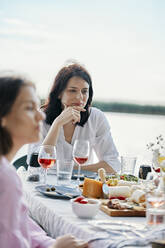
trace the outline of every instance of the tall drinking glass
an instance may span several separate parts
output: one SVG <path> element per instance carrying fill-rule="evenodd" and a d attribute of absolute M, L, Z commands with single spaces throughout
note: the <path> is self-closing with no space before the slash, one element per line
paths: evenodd
<path fill-rule="evenodd" d="M 42 145 L 40 148 L 38 156 L 38 161 L 40 165 L 44 170 L 44 184 L 48 183 L 47 182 L 47 170 L 55 164 L 56 160 L 56 150 L 55 146 L 51 145 Z"/>
<path fill-rule="evenodd" d="M 80 183 L 80 166 L 84 165 L 87 161 L 88 160 L 90 147 L 89 142 L 88 140 L 75 140 L 73 147 L 73 158 L 76 163 L 78 166 L 78 175 L 77 180 L 79 186 Z"/>

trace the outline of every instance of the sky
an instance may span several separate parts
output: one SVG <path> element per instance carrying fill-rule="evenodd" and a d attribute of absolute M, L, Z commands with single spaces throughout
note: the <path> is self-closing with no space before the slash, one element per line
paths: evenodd
<path fill-rule="evenodd" d="M 94 100 L 119 101 L 147 104 L 154 104 L 165 105 L 165 6 L 165 0 L 27 0 L 0 0 L 0 71 L 9 70 L 20 73 L 33 80 L 36 84 L 39 96 L 42 97 L 47 97 L 55 76 L 62 67 L 72 61 L 76 61 L 85 66 L 91 75 L 93 81 L 94 95 Z"/>

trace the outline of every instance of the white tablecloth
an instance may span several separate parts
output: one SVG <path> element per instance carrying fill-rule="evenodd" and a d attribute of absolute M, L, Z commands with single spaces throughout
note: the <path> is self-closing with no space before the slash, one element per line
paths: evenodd
<path fill-rule="evenodd" d="M 71 234 L 81 239 L 86 240 L 99 236 L 100 237 L 106 237 L 108 236 L 107 232 L 98 230 L 91 226 L 86 219 L 81 219 L 75 216 L 71 208 L 71 204 L 69 200 L 59 199 L 47 197 L 41 194 L 35 190 L 35 186 L 40 184 L 29 182 L 23 179 L 23 182 L 25 197 L 29 210 L 29 212 L 32 218 L 41 225 L 44 229 L 51 237 L 56 238 L 59 236 L 66 234 Z M 123 221 L 123 223 L 126 221 L 132 223 L 145 223 L 146 219 L 143 217 L 111 217 L 107 215 L 100 210 L 94 220 L 103 220 L 112 219 L 112 221 L 117 220 Z M 106 248 L 108 244 L 108 240 L 102 241 L 97 241 L 92 244 L 91 247 L 99 247 Z M 49 175 L 48 178 L 49 183 L 52 184 L 55 182 L 55 175 Z"/>

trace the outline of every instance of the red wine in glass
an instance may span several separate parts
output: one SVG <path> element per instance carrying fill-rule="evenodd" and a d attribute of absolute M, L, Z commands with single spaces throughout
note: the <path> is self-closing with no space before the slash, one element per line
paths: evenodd
<path fill-rule="evenodd" d="M 40 165 L 44 170 L 44 184 L 46 184 L 47 176 L 47 170 L 55 164 L 56 160 L 56 151 L 55 146 L 51 145 L 42 145 L 40 148 L 38 156 L 38 162 Z"/>
<path fill-rule="evenodd" d="M 74 157 L 75 161 L 80 164 L 82 165 L 83 164 L 87 162 L 88 158 L 89 157 L 82 158 L 84 157 Z"/>
<path fill-rule="evenodd" d="M 75 140 L 73 147 L 73 156 L 74 160 L 76 163 L 78 167 L 78 173 L 77 180 L 79 186 L 80 180 L 80 166 L 86 163 L 87 162 L 90 150 L 89 141 L 87 140 Z"/>
<path fill-rule="evenodd" d="M 39 161 L 38 161 L 42 168 L 47 169 L 51 167 L 55 164 L 56 160 L 57 159 L 48 159 L 40 158 Z"/>

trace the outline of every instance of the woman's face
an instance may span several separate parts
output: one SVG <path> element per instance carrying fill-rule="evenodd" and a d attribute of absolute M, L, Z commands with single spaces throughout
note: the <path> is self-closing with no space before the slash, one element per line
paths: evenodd
<path fill-rule="evenodd" d="M 79 77 L 73 76 L 75 77 L 70 78 L 68 81 L 67 85 L 65 89 L 62 93 L 60 97 L 62 105 L 63 105 L 63 108 L 65 104 L 68 108 L 68 106 L 78 106 L 85 107 L 87 103 L 89 96 L 89 84 L 83 79 Z"/>
<path fill-rule="evenodd" d="M 10 133 L 12 137 L 13 143 L 17 145 L 21 145 L 25 144 L 39 141 L 41 137 L 41 122 L 44 118 L 44 114 L 39 111 L 39 101 L 34 88 L 30 86 L 23 86 L 20 90 L 19 94 L 16 99 L 14 103 L 10 112 L 3 118 L 4 124 L 6 128 Z"/>

